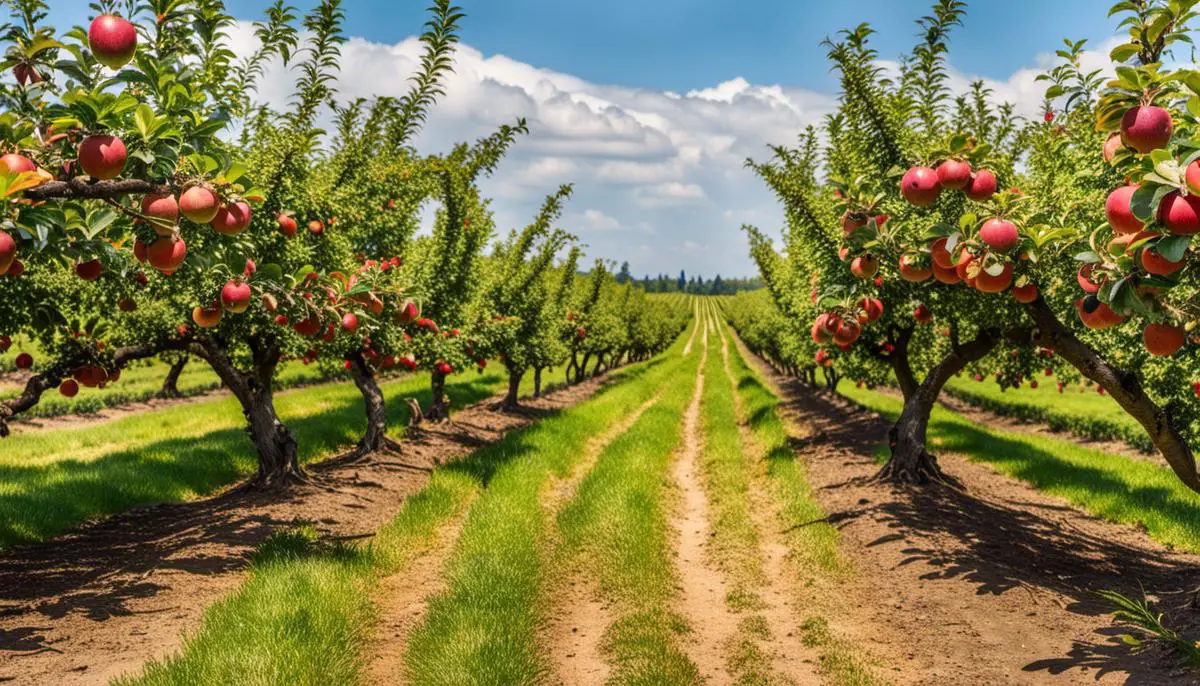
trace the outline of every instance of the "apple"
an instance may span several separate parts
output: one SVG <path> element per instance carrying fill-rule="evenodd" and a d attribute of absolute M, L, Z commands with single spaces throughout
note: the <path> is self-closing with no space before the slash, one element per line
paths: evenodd
<path fill-rule="evenodd" d="M 153 267 L 165 275 L 172 275 L 184 261 L 187 255 L 187 250 L 185 242 L 181 238 L 165 237 L 155 241 L 146 248 L 146 260 Z"/>
<path fill-rule="evenodd" d="M 870 279 L 875 276 L 878 270 L 878 262 L 872 255 L 863 255 L 853 259 L 850 268 L 851 273 L 857 278 L 865 280 Z"/>
<path fill-rule="evenodd" d="M 1200 232 L 1200 196 L 1194 195 L 1182 196 L 1179 191 L 1173 191 L 1164 197 L 1158 209 L 1158 219 L 1167 228 L 1170 233 L 1177 235 L 1190 235 Z"/>
<path fill-rule="evenodd" d="M 1000 293 L 1007 289 L 1013 282 L 1013 265 L 1010 263 L 1006 263 L 1001 274 L 994 276 L 988 274 L 986 270 L 981 269 L 976 278 L 975 287 L 980 291 L 986 293 Z"/>
<path fill-rule="evenodd" d="M 108 373 L 101 367 L 93 365 L 86 365 L 76 368 L 72 373 L 74 379 L 84 386 L 91 388 L 95 388 L 108 381 L 109 377 Z"/>
<path fill-rule="evenodd" d="M 929 324 L 932 320 L 932 313 L 927 306 L 923 304 L 919 304 L 914 311 L 914 319 L 921 324 Z"/>
<path fill-rule="evenodd" d="M 318 315 L 313 314 L 302 320 L 297 322 L 293 325 L 293 329 L 302 336 L 309 337 L 317 335 L 323 328 L 321 319 Z"/>
<path fill-rule="evenodd" d="M 899 261 L 899 269 L 901 277 L 907 281 L 914 282 L 919 282 L 927 280 L 932 274 L 931 268 L 914 265 L 909 255 L 902 255 Z"/>
<path fill-rule="evenodd" d="M 160 236 L 168 236 L 172 234 L 179 217 L 179 207 L 178 202 L 174 196 L 169 194 L 165 195 L 148 194 L 143 197 L 141 203 L 141 214 L 159 221 L 153 221 L 149 223 Z"/>
<path fill-rule="evenodd" d="M 970 181 L 964 189 L 965 195 L 970 199 L 977 202 L 983 202 L 988 200 L 996 191 L 998 187 L 998 181 L 994 174 L 989 170 L 983 169 L 972 174 Z"/>
<path fill-rule="evenodd" d="M 1111 163 L 1119 151 L 1125 148 L 1124 142 L 1120 133 L 1115 132 L 1106 139 L 1103 150 L 1103 154 L 1105 161 Z"/>
<path fill-rule="evenodd" d="M 102 265 L 98 259 L 93 259 L 85 262 L 80 262 L 75 265 L 74 269 L 79 278 L 85 281 L 94 281 L 99 278 L 102 272 Z"/>
<path fill-rule="evenodd" d="M 281 213 L 277 216 L 277 220 L 280 231 L 288 238 L 292 238 L 296 235 L 298 226 L 294 217 Z"/>
<path fill-rule="evenodd" d="M 946 160 L 939 165 L 936 171 L 939 182 L 944 188 L 959 189 L 964 188 L 970 181 L 972 171 L 971 166 L 968 162 L 960 160 Z"/>
<path fill-rule="evenodd" d="M 1035 284 L 1031 283 L 1027 283 L 1026 285 L 1012 289 L 1012 297 L 1018 302 L 1024 304 L 1028 304 L 1034 302 L 1038 296 L 1038 290 Z"/>
<path fill-rule="evenodd" d="M 1085 298 L 1078 299 L 1075 304 L 1078 313 L 1082 322 L 1089 328 L 1099 330 L 1110 328 L 1123 322 L 1124 318 L 1111 309 L 1109 305 L 1100 301 L 1095 295 L 1090 295 Z"/>
<path fill-rule="evenodd" d="M 0 276 L 7 273 L 16 260 L 17 252 L 17 248 L 15 240 L 10 234 L 3 230 L 0 230 Z"/>
<path fill-rule="evenodd" d="M 933 276 L 938 282 L 949 285 L 955 285 L 962 282 L 962 278 L 959 277 L 956 269 L 952 267 L 950 268 L 944 268 L 940 266 L 935 262 L 932 265 Z"/>
<path fill-rule="evenodd" d="M 210 305 L 203 307 L 198 306 L 193 309 L 192 318 L 196 325 L 202 328 L 213 328 L 219 325 L 222 315 L 222 311 L 220 305 L 217 301 L 213 301 Z"/>
<path fill-rule="evenodd" d="M 1133 213 L 1131 206 L 1132 197 L 1140 186 L 1136 184 L 1130 184 L 1116 189 L 1108 195 L 1105 205 L 1105 210 L 1107 219 L 1114 232 L 1121 234 L 1131 234 L 1143 230 L 1144 222 L 1138 219 Z"/>
<path fill-rule="evenodd" d="M 1124 143 L 1141 154 L 1145 154 L 1159 148 L 1165 148 L 1170 141 L 1174 130 L 1171 116 L 1167 110 L 1153 105 L 1131 107 L 1123 116 L 1120 127 Z"/>
<path fill-rule="evenodd" d="M 844 234 L 848 235 L 854 232 L 854 231 L 867 225 L 868 221 L 862 215 L 852 214 L 847 210 L 841 217 L 841 224 Z"/>
<path fill-rule="evenodd" d="M 234 279 L 226 283 L 221 291 L 220 297 L 221 303 L 224 309 L 236 314 L 244 313 L 249 307 L 252 295 L 249 284 L 239 279 Z"/>
<path fill-rule="evenodd" d="M 395 319 L 397 324 L 402 325 L 407 325 L 414 321 L 420 314 L 420 310 L 417 304 L 410 300 L 405 302 L 397 311 Z M 574 317 L 569 316 L 568 322 Z"/>
<path fill-rule="evenodd" d="M 352 313 L 345 313 L 341 320 L 341 325 L 342 329 L 349 332 L 353 332 L 357 329 L 359 324 L 356 315 Z"/>
<path fill-rule="evenodd" d="M 1183 346 L 1185 339 L 1185 332 L 1183 327 L 1168 324 L 1150 323 L 1145 328 L 1143 336 L 1144 345 L 1152 355 L 1165 357 L 1172 355 Z"/>
<path fill-rule="evenodd" d="M 953 257 L 947 249 L 948 237 L 942 237 L 932 242 L 930 246 L 932 260 L 935 265 L 945 269 L 951 269 L 955 266 Z"/>
<path fill-rule="evenodd" d="M 1098 293 L 1103 284 L 1108 279 L 1103 279 L 1099 284 L 1092 279 L 1095 264 L 1089 263 L 1081 266 L 1077 273 L 1077 281 L 1083 291 L 1089 294 L 1093 294 Z"/>
<path fill-rule="evenodd" d="M 1140 260 L 1143 268 L 1150 274 L 1164 276 L 1170 275 L 1176 272 L 1184 266 L 1184 260 L 1173 262 L 1166 259 L 1151 248 L 1144 248 L 1141 252 L 1141 256 Z"/>
<path fill-rule="evenodd" d="M 11 347 L 12 343 L 11 337 L 7 335 L 0 335 L 0 354 L 6 353 Z"/>
<path fill-rule="evenodd" d="M 125 146 L 119 138 L 105 134 L 99 134 L 86 137 L 79 146 L 78 162 L 84 173 L 97 179 L 108 180 L 116 178 L 124 169 L 127 158 L 127 151 Z"/>
<path fill-rule="evenodd" d="M 17 369 L 24 370 L 30 369 L 33 365 L 34 361 L 32 356 L 28 353 L 21 353 L 15 358 L 14 363 Z"/>
<path fill-rule="evenodd" d="M 4 169 L 9 175 L 36 171 L 36 165 L 30 160 L 22 155 L 14 153 L 8 153 L 0 157 L 0 169 Z"/>
<path fill-rule="evenodd" d="M 221 206 L 209 225 L 219 234 L 231 236 L 239 234 L 250 224 L 252 216 L 251 208 L 248 203 L 241 201 Z"/>
<path fill-rule="evenodd" d="M 62 382 L 58 389 L 61 395 L 68 398 L 72 398 L 76 396 L 80 389 L 79 384 L 73 379 L 67 379 Z"/>
<path fill-rule="evenodd" d="M 443 376 L 447 376 L 453 373 L 453 369 L 451 365 L 444 361 L 439 361 L 436 365 L 437 372 Z"/>
<path fill-rule="evenodd" d="M 118 302 L 118 309 L 123 312 L 132 312 L 137 310 L 137 302 L 131 298 L 125 297 L 127 298 L 121 298 Z"/>
<path fill-rule="evenodd" d="M 908 202 L 916 206 L 927 206 L 933 204 L 940 194 L 941 190 L 937 172 L 926 166 L 914 166 L 905 173 L 901 181 L 901 193 Z"/>
<path fill-rule="evenodd" d="M 868 322 L 874 322 L 880 319 L 884 313 L 884 306 L 881 300 L 874 298 L 863 298 L 859 304 L 863 311 L 866 315 Z"/>
<path fill-rule="evenodd" d="M 218 197 L 210 188 L 198 185 L 186 188 L 181 195 L 178 202 L 181 213 L 190 221 L 200 224 L 210 223 L 216 216 L 220 209 L 220 202 Z"/>
<path fill-rule="evenodd" d="M 861 333 L 861 329 L 858 323 L 851 320 L 847 320 L 842 323 L 837 332 L 833 336 L 834 342 L 841 346 L 848 346 L 854 343 L 858 338 Z"/>
<path fill-rule="evenodd" d="M 106 14 L 95 17 L 88 31 L 88 44 L 97 61 L 112 69 L 118 69 L 128 63 L 135 54 L 138 40 L 137 31 L 133 24 L 122 18 Z"/>
<path fill-rule="evenodd" d="M 984 222 L 979 232 L 979 238 L 993 250 L 997 252 L 1008 252 L 1018 244 L 1019 238 L 1017 227 L 1013 222 L 1000 218 L 993 218 Z"/>
<path fill-rule="evenodd" d="M 324 225 L 321 221 L 317 220 L 313 220 L 309 222 L 308 227 L 309 230 L 312 235 L 317 236 L 323 234 L 324 229 Z"/>

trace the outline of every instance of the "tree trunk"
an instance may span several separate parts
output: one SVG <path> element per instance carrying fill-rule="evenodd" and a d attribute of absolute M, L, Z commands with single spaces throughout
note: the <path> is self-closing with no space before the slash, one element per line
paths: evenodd
<path fill-rule="evenodd" d="M 540 367 L 536 367 L 534 371 L 534 398 L 540 398 L 541 396 L 542 373 L 543 369 Z"/>
<path fill-rule="evenodd" d="M 362 457 L 376 452 L 385 446 L 387 427 L 386 401 L 373 372 L 367 364 L 361 353 L 356 351 L 349 357 L 351 377 L 363 398 L 367 422 L 365 433 L 358 443 L 357 456 Z"/>
<path fill-rule="evenodd" d="M 598 354 L 593 370 L 592 377 L 594 378 L 600 375 L 602 370 L 605 354 L 602 352 Z"/>
<path fill-rule="evenodd" d="M 425 419 L 432 421 L 448 421 L 450 416 L 449 409 L 449 400 L 445 393 L 445 375 L 435 369 L 431 375 L 431 402 L 429 410 L 425 414 Z"/>
<path fill-rule="evenodd" d="M 239 401 L 247 421 L 247 434 L 254 445 L 258 456 L 258 472 L 249 485 L 260 488 L 273 487 L 285 487 L 293 483 L 307 481 L 298 461 L 296 440 L 289 430 L 279 419 L 274 408 L 272 383 L 279 358 L 279 351 L 276 345 L 252 337 L 248 342 L 252 355 L 252 367 L 248 372 L 237 369 L 229 358 L 223 343 L 210 339 L 198 343 L 197 354 L 204 358 Z"/>
<path fill-rule="evenodd" d="M 1200 492 L 1200 477 L 1197 473 L 1196 462 L 1190 446 L 1177 427 L 1169 407 L 1160 407 L 1146 394 L 1136 373 L 1113 367 L 1064 325 L 1042 299 L 1038 298 L 1026 307 L 1037 325 L 1034 339 L 1038 345 L 1052 350 L 1073 366 L 1082 374 L 1102 387 L 1127 413 L 1141 424 L 1151 440 L 1180 480 L 1192 490 Z"/>
<path fill-rule="evenodd" d="M 987 355 L 1000 342 L 1000 334 L 993 330 L 984 330 L 973 340 L 963 345 L 954 344 L 952 351 L 937 364 L 910 394 L 905 395 L 904 406 L 899 418 L 889 431 L 890 459 L 874 478 L 900 484 L 923 484 L 931 482 L 953 483 L 952 479 L 942 472 L 935 457 L 926 448 L 927 429 L 933 407 L 947 381 L 967 365 Z M 902 348 L 898 346 L 893 354 Z"/>
<path fill-rule="evenodd" d="M 157 395 L 160 398 L 178 398 L 182 397 L 182 393 L 178 390 L 178 381 L 189 359 L 186 354 L 181 356 L 171 364 L 160 391 Z"/>
<path fill-rule="evenodd" d="M 583 358 L 576 370 L 575 377 L 575 383 L 577 384 L 582 382 L 586 374 L 587 366 L 590 360 L 591 354 L 590 352 L 586 352 L 583 356 Z"/>
<path fill-rule="evenodd" d="M 509 380 L 507 393 L 501 404 L 502 411 L 514 411 L 519 409 L 519 395 L 520 385 L 526 369 L 509 368 Z"/>

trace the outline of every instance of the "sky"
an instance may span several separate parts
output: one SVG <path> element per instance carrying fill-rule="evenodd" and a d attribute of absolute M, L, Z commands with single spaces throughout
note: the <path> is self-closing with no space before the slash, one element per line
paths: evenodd
<path fill-rule="evenodd" d="M 738 276 L 755 273 L 740 226 L 749 222 L 776 233 L 784 220 L 777 201 L 743 165 L 747 157 L 766 158 L 768 144 L 791 144 L 805 125 L 816 123 L 834 106 L 837 88 L 820 41 L 865 20 L 878 31 L 872 42 L 883 62 L 894 62 L 916 42 L 916 21 L 931 8 L 928 0 L 858 0 L 849 3 L 802 0 L 457 0 L 465 12 L 455 75 L 416 144 L 422 152 L 440 152 L 459 140 L 479 138 L 521 115 L 529 121 L 530 135 L 522 138 L 482 189 L 493 199 L 498 228 L 503 231 L 529 223 L 545 195 L 570 181 L 576 188 L 560 226 L 578 234 L 591 255 L 630 262 L 633 274 L 679 273 Z M 950 63 L 954 89 L 980 78 L 1029 117 L 1037 114 L 1045 86 L 1034 81 L 1065 38 L 1089 38 L 1089 62 L 1101 67 L 1116 24 L 1106 17 L 1109 0 L 976 0 L 969 2 L 965 24 L 952 33 Z M 346 33 L 353 38 L 345 47 L 338 87 L 344 98 L 403 94 L 421 51 L 416 39 L 427 16 L 425 0 L 346 0 Z M 260 101 L 283 104 L 295 75 L 277 67 L 268 71 L 259 89 Z M 50 21 L 57 26 L 87 22 L 87 0 L 53 0 Z M 269 0 L 226 0 L 231 14 L 248 22 L 260 17 Z M 254 49 L 247 25 L 233 33 L 235 50 Z M 314 0 L 292 0 L 298 8 L 311 7 Z"/>

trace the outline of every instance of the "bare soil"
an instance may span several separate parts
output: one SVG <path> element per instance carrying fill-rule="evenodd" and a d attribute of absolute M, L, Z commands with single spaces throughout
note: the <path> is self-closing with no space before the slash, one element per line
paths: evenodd
<path fill-rule="evenodd" d="M 462 456 L 542 417 L 588 398 L 607 381 L 602 377 L 525 402 L 522 414 L 493 412 L 494 399 L 457 411 L 452 424 L 428 426 L 407 432 L 398 451 L 360 465 L 335 458 L 311 468 L 318 485 L 298 487 L 285 493 L 231 491 L 204 500 L 142 508 L 81 527 L 77 532 L 43 543 L 12 548 L 0 554 L 0 682 L 67 685 L 104 683 L 123 673 L 136 671 L 148 658 L 165 656 L 179 647 L 185 633 L 196 628 L 205 607 L 237 587 L 243 578 L 248 556 L 270 534 L 297 521 L 309 521 L 331 537 L 371 533 L 393 517 L 404 499 L 424 487 L 434 466 Z"/>
<path fill-rule="evenodd" d="M 1186 671 L 1173 656 L 1157 647 L 1137 656 L 1119 638 L 1125 631 L 1113 626 L 1108 607 L 1094 592 L 1111 588 L 1139 598 L 1139 583 L 1178 626 L 1197 622 L 1193 598 L 1200 581 L 1200 557 L 1173 553 L 1134 527 L 1103 521 L 1027 485 L 955 455 L 941 455 L 941 466 L 965 485 L 962 491 L 945 487 L 902 488 L 868 481 L 878 468 L 871 454 L 885 440 L 887 425 L 879 416 L 779 375 L 752 357 L 779 390 L 787 418 L 804 433 L 795 450 L 810 464 L 810 478 L 829 519 L 842 531 L 842 547 L 858 569 L 849 591 L 858 611 L 844 619 L 888 664 L 887 677 L 899 684 L 1122 684 L 1187 686 L 1200 683 L 1195 673 Z"/>

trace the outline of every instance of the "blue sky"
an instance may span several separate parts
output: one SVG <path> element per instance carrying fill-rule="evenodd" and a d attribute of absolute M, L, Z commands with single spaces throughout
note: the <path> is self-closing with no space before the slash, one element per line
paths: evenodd
<path fill-rule="evenodd" d="M 462 66 L 441 113 L 419 143 L 432 152 L 459 138 L 480 136 L 514 115 L 529 117 L 532 133 L 490 183 L 501 227 L 523 224 L 545 194 L 562 181 L 576 181 L 578 190 L 567 218 L 598 255 L 631 260 L 635 272 L 676 272 L 682 267 L 707 273 L 743 274 L 752 271 L 738 226 L 746 220 L 774 230 L 782 220 L 775 202 L 739 164 L 748 155 L 760 155 L 766 144 L 791 142 L 799 128 L 828 111 L 835 88 L 820 40 L 865 20 L 879 31 L 873 42 L 882 59 L 893 60 L 908 51 L 916 39 L 915 20 L 930 9 L 928 0 L 859 0 L 855 2 L 708 0 L 459 0 L 468 15 L 463 28 Z M 970 3 L 965 24 L 952 35 L 951 66 L 963 78 L 984 78 L 994 82 L 1000 95 L 1031 111 L 1041 96 L 1030 71 L 1066 37 L 1088 38 L 1093 46 L 1113 35 L 1114 23 L 1105 17 L 1109 1 L 979 0 Z M 368 42 L 353 49 L 343 74 L 343 91 L 357 96 L 401 91 L 413 45 L 402 43 L 420 30 L 428 3 L 422 0 L 346 0 L 347 33 Z M 85 22 L 87 0 L 53 0 L 52 21 L 58 25 Z M 233 0 L 227 4 L 239 18 L 256 19 L 269 0 Z M 273 101 L 287 93 L 287 74 L 269 76 L 264 99 Z M 313 0 L 293 3 L 308 8 Z"/>

